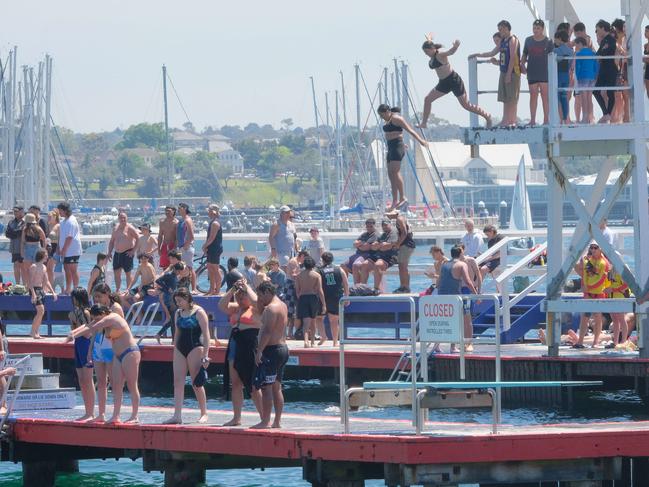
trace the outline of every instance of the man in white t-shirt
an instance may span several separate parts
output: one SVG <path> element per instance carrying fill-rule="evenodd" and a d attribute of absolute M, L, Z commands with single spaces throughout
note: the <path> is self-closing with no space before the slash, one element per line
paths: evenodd
<path fill-rule="evenodd" d="M 615 249 L 617 249 L 617 234 L 607 226 L 607 218 L 603 218 L 600 223 L 599 227 L 609 244 Z"/>
<path fill-rule="evenodd" d="M 466 230 L 466 234 L 462 237 L 461 242 L 464 246 L 465 250 L 464 252 L 466 256 L 475 257 L 480 254 L 480 250 L 483 244 L 483 238 L 480 233 L 475 230 L 473 220 L 467 219 L 464 224 Z"/>
<path fill-rule="evenodd" d="M 65 278 L 65 288 L 63 294 L 70 294 L 73 288 L 76 288 L 79 284 L 79 278 L 78 265 L 82 250 L 79 225 L 76 218 L 72 214 L 71 206 L 65 202 L 57 205 L 62 220 L 60 224 L 60 231 L 58 253 L 63 259 Z"/>

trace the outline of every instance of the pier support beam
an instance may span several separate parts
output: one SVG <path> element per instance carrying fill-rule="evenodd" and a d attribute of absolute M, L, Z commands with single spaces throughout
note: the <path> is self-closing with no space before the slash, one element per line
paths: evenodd
<path fill-rule="evenodd" d="M 23 461 L 22 464 L 23 482 L 23 486 L 34 487 L 54 487 L 55 482 L 57 462 L 53 461 Z"/>
<path fill-rule="evenodd" d="M 206 473 L 205 469 L 193 462 L 179 461 L 171 461 L 165 465 L 164 474 L 164 487 L 191 487 L 204 484 L 206 480 Z"/>
<path fill-rule="evenodd" d="M 330 461 L 303 459 L 303 478 L 315 487 L 364 487 L 366 479 L 383 479 L 384 475 L 383 464 L 375 463 Z"/>

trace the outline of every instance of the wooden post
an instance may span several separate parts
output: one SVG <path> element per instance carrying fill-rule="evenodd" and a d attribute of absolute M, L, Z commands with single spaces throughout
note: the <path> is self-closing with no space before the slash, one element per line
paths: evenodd
<path fill-rule="evenodd" d="M 35 487 L 54 487 L 56 474 L 56 462 L 52 461 L 22 461 L 23 484 L 24 486 Z"/>

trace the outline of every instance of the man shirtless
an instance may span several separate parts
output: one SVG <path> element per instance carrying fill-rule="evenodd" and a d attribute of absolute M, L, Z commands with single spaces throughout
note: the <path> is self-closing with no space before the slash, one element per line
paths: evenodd
<path fill-rule="evenodd" d="M 252 427 L 256 429 L 277 428 L 281 427 L 281 416 L 284 404 L 281 382 L 284 368 L 289 356 L 289 352 L 285 342 L 285 330 L 287 323 L 287 307 L 276 295 L 275 287 L 269 280 L 260 284 L 257 289 L 258 303 L 259 310 L 263 310 L 261 317 L 262 324 L 258 336 L 258 345 L 255 360 L 257 367 L 253 381 L 253 387 L 262 393 L 262 404 L 260 414 L 261 421 Z M 275 417 L 271 427 L 270 422 L 273 405 L 275 410 Z"/>
<path fill-rule="evenodd" d="M 122 211 L 118 214 L 118 224 L 112 233 L 108 248 L 108 252 L 109 260 L 112 259 L 115 280 L 116 292 L 119 292 L 121 286 L 122 270 L 124 271 L 126 278 L 126 285 L 131 279 L 131 272 L 133 268 L 133 257 L 135 254 L 135 247 L 139 238 L 139 234 L 133 225 L 129 224 L 126 212 Z"/>
<path fill-rule="evenodd" d="M 157 251 L 158 245 L 157 239 L 152 235 L 151 230 L 151 226 L 147 223 L 143 223 L 138 227 L 142 235 L 138 239 L 135 249 L 134 255 L 138 256 L 142 254 L 145 254 L 153 257 Z"/>
<path fill-rule="evenodd" d="M 323 321 L 317 319 L 319 315 L 326 313 L 325 300 L 322 284 L 322 278 L 315 268 L 315 260 L 310 256 L 306 256 L 303 263 L 304 269 L 295 277 L 295 283 L 296 295 L 298 299 L 297 306 L 297 315 L 298 319 L 302 320 L 302 328 L 304 336 L 304 348 L 314 347 L 315 329 L 314 323 L 318 324 L 320 338 L 318 345 L 323 345 L 326 341 L 326 335 Z"/>
<path fill-rule="evenodd" d="M 170 265 L 167 253 L 176 248 L 176 234 L 178 221 L 175 217 L 176 211 L 175 207 L 171 206 L 165 206 L 165 218 L 159 221 L 158 251 L 160 258 L 160 269 L 166 269 Z"/>
<path fill-rule="evenodd" d="M 127 290 L 122 294 L 120 294 L 120 301 L 123 309 L 126 310 L 135 303 L 143 300 L 148 294 L 148 290 L 154 290 L 156 277 L 155 272 L 155 268 L 152 262 L 153 260 L 151 256 L 146 254 L 138 254 L 139 265 L 137 270 L 132 279 L 127 282 Z M 134 288 L 134 284 L 140 279 L 140 285 Z"/>
<path fill-rule="evenodd" d="M 458 260 L 467 264 L 467 268 L 470 279 L 473 284 L 477 294 L 479 294 L 482 286 L 482 275 L 478 265 L 476 259 L 464 253 L 465 247 L 463 243 L 457 245 L 462 251 Z M 472 316 L 474 306 L 476 303 L 472 301 L 469 306 L 469 313 L 464 314 L 465 337 L 473 337 L 473 332 Z M 470 294 L 471 292 L 470 288 L 464 285 L 460 288 L 463 294 Z M 473 352 L 473 347 L 470 341 L 467 341 L 466 350 L 468 352 Z"/>
<path fill-rule="evenodd" d="M 295 277 L 299 274 L 301 265 L 303 264 L 304 260 L 309 254 L 307 250 L 300 250 L 295 257 L 290 258 L 287 264 L 285 273 L 286 277 L 284 292 L 283 297 L 283 301 L 286 305 L 288 310 L 288 317 L 289 321 L 288 326 L 288 336 L 293 336 L 294 328 L 296 332 L 300 327 L 299 319 L 296 319 L 296 310 L 297 298 L 295 290 Z"/>
<path fill-rule="evenodd" d="M 182 260 L 189 269 L 191 273 L 191 285 L 193 290 L 196 290 L 196 276 L 193 267 L 193 261 L 195 249 L 194 244 L 195 237 L 194 232 L 194 224 L 191 216 L 191 212 L 187 203 L 179 203 L 178 207 L 179 219 L 176 229 L 176 244 L 178 249 L 181 254 Z"/>

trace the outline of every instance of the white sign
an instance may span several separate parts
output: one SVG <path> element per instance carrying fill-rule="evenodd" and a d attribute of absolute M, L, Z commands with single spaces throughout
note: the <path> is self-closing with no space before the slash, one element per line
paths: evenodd
<path fill-rule="evenodd" d="M 418 305 L 419 315 L 419 327 L 420 341 L 425 342 L 458 343 L 462 343 L 463 319 L 463 301 L 459 296 L 451 295 L 429 295 L 420 297 Z"/>

